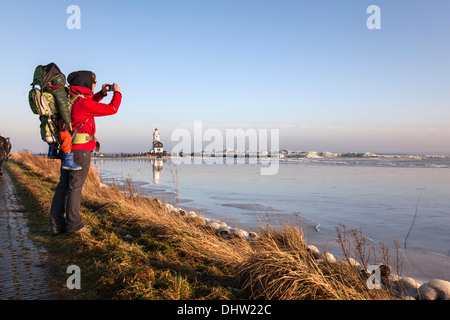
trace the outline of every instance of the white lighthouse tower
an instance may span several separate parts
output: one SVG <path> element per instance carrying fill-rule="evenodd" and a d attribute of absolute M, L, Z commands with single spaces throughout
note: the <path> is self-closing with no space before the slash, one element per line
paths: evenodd
<path fill-rule="evenodd" d="M 160 136 L 157 128 L 156 127 L 153 136 L 153 148 L 152 152 L 154 155 L 161 156 L 163 155 L 163 144 L 160 140 Z"/>

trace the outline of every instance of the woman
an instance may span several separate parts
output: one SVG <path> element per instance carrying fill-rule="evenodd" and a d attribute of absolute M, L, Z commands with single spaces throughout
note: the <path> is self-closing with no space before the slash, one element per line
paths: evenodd
<path fill-rule="evenodd" d="M 96 131 L 95 122 L 94 117 L 112 115 L 118 112 L 122 97 L 120 87 L 116 84 L 113 85 L 114 91 L 112 99 L 109 104 L 99 103 L 107 94 L 109 84 L 102 85 L 102 90 L 94 94 L 93 92 L 96 86 L 96 77 L 94 73 L 90 71 L 78 71 L 70 74 L 67 79 L 69 84 L 71 95 L 82 95 L 83 97 L 77 98 L 73 104 L 71 113 L 72 129 L 77 130 L 72 143 L 72 150 L 74 154 L 74 162 L 82 167 L 81 170 L 72 171 L 61 169 L 60 180 L 55 192 L 52 203 L 50 213 L 50 231 L 54 236 L 66 232 L 70 234 L 82 232 L 90 232 L 90 229 L 83 224 L 79 213 L 81 202 L 82 189 L 90 168 L 91 157 L 91 153 L 95 150 L 98 143 L 94 136 Z"/>

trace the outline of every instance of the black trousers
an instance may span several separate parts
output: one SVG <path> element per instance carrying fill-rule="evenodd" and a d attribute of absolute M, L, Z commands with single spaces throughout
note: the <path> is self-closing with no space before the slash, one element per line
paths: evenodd
<path fill-rule="evenodd" d="M 83 228 L 83 225 L 79 211 L 80 210 L 82 189 L 90 168 L 91 158 L 91 152 L 83 150 L 73 150 L 74 156 L 74 162 L 83 168 L 80 170 L 65 170 L 61 168 L 60 181 L 56 188 L 51 207 L 49 220 L 50 226 L 50 232 L 55 233 L 59 233 L 65 231 L 69 233 L 73 233 Z"/>

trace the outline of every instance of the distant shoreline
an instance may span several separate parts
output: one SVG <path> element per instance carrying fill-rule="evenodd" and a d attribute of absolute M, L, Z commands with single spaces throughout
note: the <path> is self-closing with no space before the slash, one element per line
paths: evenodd
<path fill-rule="evenodd" d="M 110 154 L 106 155 L 92 155 L 91 159 L 96 159 L 115 158 L 149 158 L 162 159 L 171 158 L 171 156 L 170 155 L 160 156 L 145 154 Z"/>
<path fill-rule="evenodd" d="M 92 158 L 132 158 L 139 157 L 162 158 L 170 158 L 175 157 L 186 158 L 190 157 L 215 158 L 227 157 L 242 158 L 268 158 L 293 159 L 336 158 L 407 158 L 411 159 L 428 158 L 450 158 L 450 153 L 443 152 L 419 153 L 408 153 L 402 152 L 396 153 L 388 152 L 390 153 L 356 152 L 329 152 L 325 151 L 321 152 L 315 151 L 293 151 L 285 149 L 281 149 L 279 152 L 275 152 L 272 157 L 270 151 L 252 153 L 248 151 L 230 150 L 225 150 L 222 152 L 192 152 L 184 154 L 169 154 L 165 150 L 163 154 L 155 154 L 148 152 L 139 152 L 135 153 L 121 152 L 112 152 L 108 153 L 96 152 L 92 153 Z M 45 153 L 32 153 L 36 156 L 45 156 Z"/>

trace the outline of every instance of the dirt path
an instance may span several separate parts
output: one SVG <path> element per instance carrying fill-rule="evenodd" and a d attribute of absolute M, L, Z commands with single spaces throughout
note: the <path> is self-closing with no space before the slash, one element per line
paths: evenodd
<path fill-rule="evenodd" d="M 3 175 L 0 178 L 0 300 L 25 300 L 52 299 L 52 290 L 47 280 L 47 252 L 38 241 L 31 239 L 27 224 L 27 214 L 17 198 L 15 189 L 7 172 L 3 171 Z"/>

